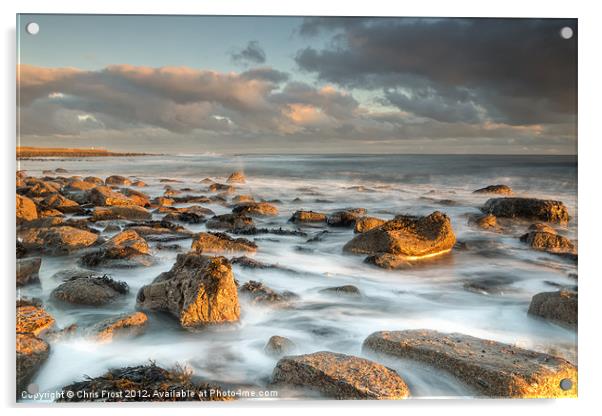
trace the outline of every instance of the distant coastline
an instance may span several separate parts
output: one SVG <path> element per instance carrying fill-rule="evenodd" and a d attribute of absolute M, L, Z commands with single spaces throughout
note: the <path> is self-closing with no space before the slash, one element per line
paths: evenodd
<path fill-rule="evenodd" d="M 16 148 L 16 155 L 17 159 L 21 159 L 43 157 L 107 157 L 146 156 L 154 155 L 156 154 L 145 153 L 123 152 L 113 152 L 103 148 L 55 148 L 33 147 L 24 146 Z"/>

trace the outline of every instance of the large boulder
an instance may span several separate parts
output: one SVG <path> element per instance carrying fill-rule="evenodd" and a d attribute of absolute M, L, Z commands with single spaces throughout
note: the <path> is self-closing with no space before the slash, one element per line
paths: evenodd
<path fill-rule="evenodd" d="M 34 220 L 38 218 L 37 207 L 33 200 L 27 197 L 17 194 L 16 195 L 16 223 L 19 224 L 26 221 L 30 221 Z"/>
<path fill-rule="evenodd" d="M 297 210 L 291 217 L 288 221 L 299 223 L 325 223 L 327 219 L 327 214 L 311 211 Z"/>
<path fill-rule="evenodd" d="M 392 331 L 374 332 L 363 343 L 364 349 L 424 363 L 448 372 L 488 397 L 544 398 L 563 397 L 575 397 L 577 392 L 577 368 L 566 360 L 546 354 L 519 348 L 511 345 L 457 333 L 447 334 L 431 330 L 422 329 L 418 330 Z M 559 384 L 564 379 L 569 379 L 572 383 L 572 387 L 564 391 Z"/>
<path fill-rule="evenodd" d="M 141 206 L 133 205 L 127 206 L 117 206 L 95 207 L 92 213 L 92 221 L 113 220 L 117 219 L 134 220 L 143 220 L 150 219 L 153 215 L 147 210 Z"/>
<path fill-rule="evenodd" d="M 562 290 L 554 292 L 544 292 L 534 295 L 529 306 L 528 313 L 557 323 L 572 328 L 576 328 L 578 323 L 578 294 L 575 292 Z"/>
<path fill-rule="evenodd" d="M 270 203 L 264 202 L 246 202 L 234 206 L 232 210 L 233 214 L 239 214 L 253 216 L 274 216 L 278 215 L 278 208 Z"/>
<path fill-rule="evenodd" d="M 150 254 L 150 249 L 146 241 L 135 231 L 130 229 L 119 233 L 106 242 L 95 251 L 87 254 L 82 257 L 81 262 L 84 266 L 93 267 L 105 266 L 110 267 L 124 267 L 147 266 L 153 263 Z"/>
<path fill-rule="evenodd" d="M 257 249 L 257 245 L 249 240 L 242 238 L 233 238 L 224 233 L 214 232 L 207 233 L 205 232 L 201 232 L 192 243 L 191 250 L 200 253 L 222 253 L 245 252 L 255 252 Z"/>
<path fill-rule="evenodd" d="M 128 293 L 129 289 L 127 283 L 121 281 L 117 281 L 107 276 L 98 277 L 94 276 L 88 277 L 77 277 L 66 281 L 60 285 L 51 292 L 51 296 L 55 299 L 71 304 L 97 306 L 104 305 L 114 301 Z"/>
<path fill-rule="evenodd" d="M 341 210 L 333 213 L 327 217 L 327 224 L 331 226 L 340 227 L 354 227 L 357 220 L 362 217 L 366 215 L 367 211 L 365 208 L 350 208 L 348 209 Z"/>
<path fill-rule="evenodd" d="M 117 175 L 113 175 L 108 177 L 104 181 L 106 185 L 110 185 L 127 186 L 131 185 L 131 181 L 129 179 L 122 176 Z"/>
<path fill-rule="evenodd" d="M 224 229 L 229 231 L 244 230 L 252 230 L 256 227 L 252 218 L 244 215 L 230 214 L 224 214 L 222 215 L 218 215 L 213 217 L 207 221 L 206 226 L 209 229 Z"/>
<path fill-rule="evenodd" d="M 387 222 L 385 220 L 374 217 L 363 217 L 356 220 L 354 228 L 354 233 L 363 233 L 369 231 L 382 225 Z"/>
<path fill-rule="evenodd" d="M 241 171 L 236 171 L 231 174 L 227 179 L 227 183 L 234 183 L 243 184 L 246 182 L 246 178 L 243 172 Z"/>
<path fill-rule="evenodd" d="M 137 205 L 133 200 L 122 193 L 115 191 L 107 186 L 98 186 L 88 191 L 88 198 L 89 202 L 97 206 L 116 206 L 133 205 Z"/>
<path fill-rule="evenodd" d="M 572 254 L 576 254 L 576 246 L 567 238 L 557 234 L 543 231 L 530 231 L 520 237 L 520 241 L 527 243 L 532 248 L 539 251 L 543 251 L 556 254 L 563 254 L 567 253 Z"/>
<path fill-rule="evenodd" d="M 357 235 L 342 248 L 346 252 L 360 254 L 367 254 L 375 257 L 374 265 L 385 266 L 379 260 L 380 256 L 403 262 L 418 260 L 449 252 L 455 244 L 456 240 L 449 217 L 437 211 L 425 217 L 407 216 L 398 216 L 378 227 Z M 385 262 L 390 264 L 391 260 Z"/>
<path fill-rule="evenodd" d="M 519 218 L 558 223 L 565 223 L 569 221 L 568 209 L 561 201 L 549 200 L 543 200 L 532 198 L 494 198 L 487 201 L 482 209 L 483 212 L 491 214 L 497 217 L 512 218 Z"/>
<path fill-rule="evenodd" d="M 31 228 L 20 231 L 18 235 L 22 244 L 26 250 L 38 250 L 51 253 L 60 254 L 67 253 L 79 249 L 91 246 L 97 242 L 98 238 L 97 234 L 82 229 L 69 226 L 55 226 L 47 228 Z"/>
<path fill-rule="evenodd" d="M 475 190 L 473 193 L 482 194 L 491 194 L 510 195 L 514 192 L 512 190 L 509 186 L 505 185 L 491 185 L 486 187 Z"/>
<path fill-rule="evenodd" d="M 341 400 L 362 399 L 403 399 L 408 397 L 410 393 L 407 385 L 401 377 L 394 371 L 382 365 L 366 359 L 348 355 L 322 351 L 311 354 L 295 356 L 286 356 L 278 361 L 272 375 L 272 384 L 305 388 L 317 391 L 325 396 Z"/>
<path fill-rule="evenodd" d="M 220 401 L 231 400 L 230 396 L 222 391 L 219 386 L 196 382 L 191 374 L 180 368 L 172 370 L 167 370 L 152 364 L 110 370 L 102 376 L 92 378 L 88 377 L 83 381 L 73 383 L 62 388 L 62 393 L 56 401 L 63 402 L 162 402 L 185 401 Z M 139 392 L 148 394 L 132 394 L 132 392 Z"/>
<path fill-rule="evenodd" d="M 95 340 L 102 343 L 107 343 L 111 342 L 115 339 L 127 337 L 133 337 L 141 335 L 146 329 L 148 318 L 145 313 L 139 311 L 128 314 L 122 314 L 112 317 L 103 320 L 94 325 L 87 330 L 88 335 Z"/>
<path fill-rule="evenodd" d="M 141 288 L 137 296 L 137 306 L 142 309 L 162 311 L 169 313 L 177 318 L 183 328 L 201 327 L 205 325 L 227 323 L 238 321 L 240 313 L 237 290 L 230 263 L 223 257 L 209 257 L 194 253 L 179 254 L 177 260 L 170 270 L 159 275 L 152 283 Z"/>
<path fill-rule="evenodd" d="M 30 283 L 39 282 L 39 271 L 41 264 L 41 257 L 30 257 L 28 258 L 18 259 L 16 262 L 16 282 L 17 286 L 22 286 Z"/>

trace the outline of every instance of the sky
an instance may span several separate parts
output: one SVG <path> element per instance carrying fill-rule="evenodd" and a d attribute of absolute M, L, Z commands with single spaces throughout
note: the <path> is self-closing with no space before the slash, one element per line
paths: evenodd
<path fill-rule="evenodd" d="M 18 132 L 20 145 L 52 147 L 104 147 L 111 150 L 175 153 L 316 153 L 577 154 L 577 20 L 571 19 L 326 18 L 312 17 L 30 15 L 18 15 Z M 25 29 L 28 22 L 39 23 L 39 34 L 29 35 Z M 567 26 L 573 29 L 574 37 L 565 40 L 559 32 Z"/>

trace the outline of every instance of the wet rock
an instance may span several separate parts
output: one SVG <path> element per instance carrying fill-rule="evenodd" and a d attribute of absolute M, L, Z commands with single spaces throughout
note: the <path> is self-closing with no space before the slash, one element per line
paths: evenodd
<path fill-rule="evenodd" d="M 121 227 L 117 224 L 113 223 L 108 223 L 103 230 L 104 233 L 110 233 L 119 232 L 121 231 Z"/>
<path fill-rule="evenodd" d="M 382 225 L 369 231 L 359 234 L 347 243 L 343 248 L 345 252 L 371 255 L 371 261 L 378 266 L 388 268 L 395 268 L 400 264 L 445 253 L 451 250 L 456 241 L 449 217 L 437 211 L 425 217 L 405 216 L 398 216 Z"/>
<path fill-rule="evenodd" d="M 18 235 L 22 243 L 26 250 L 37 250 L 50 253 L 58 254 L 62 254 L 83 248 L 91 246 L 97 242 L 98 238 L 97 234 L 77 228 L 69 226 L 56 226 L 48 228 L 33 228 L 20 231 Z"/>
<path fill-rule="evenodd" d="M 157 197 L 152 200 L 152 203 L 155 205 L 166 206 L 171 206 L 175 203 L 174 199 L 163 197 Z"/>
<path fill-rule="evenodd" d="M 320 293 L 332 294 L 346 296 L 357 297 L 361 296 L 361 292 L 356 286 L 352 285 L 342 285 L 344 286 L 331 287 L 320 290 Z"/>
<path fill-rule="evenodd" d="M 198 234 L 197 238 L 192 243 L 191 250 L 200 253 L 220 253 L 243 252 L 255 252 L 257 249 L 257 245 L 249 240 L 242 238 L 233 238 L 224 233 L 212 232 L 207 233 L 203 232 Z"/>
<path fill-rule="evenodd" d="M 105 275 L 101 277 L 92 276 L 84 278 L 79 277 L 68 280 L 60 285 L 52 291 L 51 296 L 55 299 L 72 304 L 96 306 L 104 305 L 116 300 L 126 294 L 129 290 L 127 283 L 121 281 L 117 281 Z"/>
<path fill-rule="evenodd" d="M 36 301 L 31 301 L 26 299 L 22 299 L 17 302 L 16 313 L 16 332 L 22 334 L 31 334 L 35 336 L 40 336 L 52 328 L 55 324 L 55 320 L 42 306 L 40 302 Z"/>
<path fill-rule="evenodd" d="M 91 378 L 63 387 L 62 392 L 57 402 L 163 402 L 186 401 L 225 401 L 233 400 L 216 385 L 199 382 L 193 379 L 192 373 L 184 370 L 178 366 L 172 370 L 167 370 L 152 364 L 110 370 L 100 377 Z M 130 394 L 134 392 L 146 392 L 149 394 Z M 79 394 L 68 394 L 71 392 L 82 392 Z"/>
<path fill-rule="evenodd" d="M 495 341 L 482 339 L 458 333 L 449 334 L 423 329 L 421 330 L 389 331 L 375 332 L 364 341 L 363 348 L 369 350 L 411 360 L 422 362 L 448 372 L 473 387 L 486 397 L 548 398 L 557 397 L 575 397 L 577 390 L 577 368 L 564 359 L 533 351 L 523 349 Z M 573 382 L 572 388 L 566 391 L 560 389 L 560 381 L 566 378 Z"/>
<path fill-rule="evenodd" d="M 236 264 L 242 267 L 252 269 L 262 269 L 277 268 L 281 268 L 277 265 L 267 264 L 251 258 L 246 256 L 238 256 L 240 257 L 235 257 L 231 259 L 231 264 Z"/>
<path fill-rule="evenodd" d="M 132 199 L 121 193 L 114 190 L 107 186 L 98 186 L 88 192 L 88 198 L 89 202 L 97 206 L 133 206 L 137 205 Z"/>
<path fill-rule="evenodd" d="M 146 241 L 133 230 L 129 229 L 116 235 L 93 252 L 86 254 L 81 258 L 81 262 L 84 266 L 91 267 L 98 267 L 102 266 L 109 267 L 125 267 L 148 266 L 152 264 L 152 258 L 150 255 L 150 249 Z"/>
<path fill-rule="evenodd" d="M 488 230 L 497 228 L 497 219 L 494 215 L 488 214 L 484 214 L 482 215 L 477 215 L 469 219 L 469 222 L 476 224 L 480 228 Z"/>
<path fill-rule="evenodd" d="M 547 224 L 543 223 L 534 223 L 529 226 L 529 231 L 533 231 L 544 232 L 552 234 L 557 234 L 556 230 L 554 228 Z"/>
<path fill-rule="evenodd" d="M 279 336 L 271 336 L 264 348 L 265 354 L 275 357 L 280 357 L 284 355 L 288 355 L 296 349 L 295 343 L 289 339 L 285 337 Z"/>
<path fill-rule="evenodd" d="M 239 290 L 241 295 L 250 299 L 253 304 L 260 304 L 279 305 L 286 304 L 293 300 L 298 299 L 298 295 L 288 291 L 286 291 L 279 293 L 259 282 L 251 280 L 242 285 Z"/>
<path fill-rule="evenodd" d="M 272 384 L 302 387 L 316 390 L 326 396 L 341 400 L 360 399 L 402 399 L 408 397 L 410 393 L 408 387 L 402 378 L 394 371 L 367 359 L 337 353 L 321 351 L 311 354 L 285 357 L 279 360 L 272 374 Z"/>
<path fill-rule="evenodd" d="M 578 321 L 578 293 L 571 291 L 562 290 L 555 292 L 544 292 L 534 295 L 531 301 L 528 312 L 531 315 L 538 316 L 571 328 L 576 328 Z"/>
<path fill-rule="evenodd" d="M 30 258 L 18 259 L 16 263 L 16 283 L 17 287 L 32 283 L 39 282 L 39 271 L 41 264 L 41 257 L 28 257 Z"/>
<path fill-rule="evenodd" d="M 125 177 L 117 175 L 113 175 L 108 177 L 105 179 L 105 184 L 108 185 L 127 186 L 131 185 L 131 181 Z"/>
<path fill-rule="evenodd" d="M 513 192 L 511 188 L 509 186 L 505 185 L 491 185 L 484 188 L 478 189 L 473 192 L 474 193 L 481 194 L 483 193 L 488 194 L 492 194 L 511 195 Z"/>
<path fill-rule="evenodd" d="M 133 205 L 128 206 L 117 206 L 95 207 L 92 213 L 92 221 L 98 221 L 122 219 L 129 220 L 141 220 L 150 219 L 153 215 L 147 210 L 141 206 Z"/>
<path fill-rule="evenodd" d="M 538 231 L 531 231 L 525 234 L 520 237 L 520 241 L 528 244 L 532 248 L 539 251 L 543 251 L 556 254 L 562 254 L 566 253 L 571 254 L 576 254 L 576 247 L 569 239 L 558 234 Z"/>
<path fill-rule="evenodd" d="M 237 214 L 253 216 L 274 216 L 278 215 L 278 208 L 271 204 L 266 202 L 246 202 L 248 203 L 237 204 L 232 210 L 233 214 Z"/>
<path fill-rule="evenodd" d="M 177 260 L 170 270 L 159 275 L 152 283 L 141 288 L 137 296 L 137 306 L 143 309 L 162 311 L 167 312 L 176 317 L 183 328 L 190 328 L 201 327 L 208 324 L 218 324 L 238 321 L 240 313 L 237 291 L 230 263 L 223 257 L 209 257 L 194 253 L 178 254 Z"/>
<path fill-rule="evenodd" d="M 186 195 L 184 196 L 177 197 L 171 198 L 177 203 L 211 203 L 212 201 L 211 199 L 205 196 Z"/>
<path fill-rule="evenodd" d="M 57 194 L 51 194 L 47 196 L 41 201 L 39 205 L 48 209 L 55 209 L 63 213 L 74 213 L 83 212 L 83 210 L 78 203 L 69 199 L 65 197 L 60 194 L 56 193 Z"/>
<path fill-rule="evenodd" d="M 24 257 L 27 255 L 27 251 L 21 242 L 17 239 L 16 242 L 16 258 L 19 259 Z"/>
<path fill-rule="evenodd" d="M 354 229 L 354 233 L 362 233 L 366 232 L 383 225 L 386 221 L 379 218 L 373 217 L 363 217 L 357 219 L 355 223 Z"/>
<path fill-rule="evenodd" d="M 227 179 L 227 183 L 234 183 L 243 184 L 246 182 L 246 178 L 243 172 L 241 171 L 236 171 L 231 174 Z"/>
<path fill-rule="evenodd" d="M 74 180 L 69 182 L 69 183 L 64 189 L 65 192 L 73 192 L 88 191 L 96 187 L 99 184 L 84 180 Z M 102 180 L 100 180 L 100 184 L 102 185 Z"/>
<path fill-rule="evenodd" d="M 298 229 L 293 230 L 281 228 L 252 228 L 236 229 L 230 230 L 230 232 L 241 235 L 251 235 L 270 234 L 286 236 L 293 236 L 306 237 L 308 234 L 305 232 Z"/>
<path fill-rule="evenodd" d="M 531 198 L 494 198 L 488 200 L 482 209 L 483 212 L 495 215 L 497 217 L 530 219 L 556 223 L 565 223 L 569 221 L 569 216 L 567 208 L 561 201 L 547 200 L 543 200 Z"/>
<path fill-rule="evenodd" d="M 141 335 L 146 329 L 148 318 L 146 314 L 142 312 L 135 312 L 128 314 L 123 314 L 105 319 L 89 328 L 87 331 L 90 337 L 99 342 L 105 343 L 112 342 L 114 339 L 128 337 L 135 337 Z"/>
<path fill-rule="evenodd" d="M 48 359 L 50 351 L 50 347 L 47 342 L 29 333 L 26 334 L 16 333 L 16 376 L 17 398 L 21 397 L 21 393 L 27 390 L 27 387 L 44 362 Z"/>
<path fill-rule="evenodd" d="M 325 223 L 327 219 L 326 214 L 312 211 L 305 211 L 299 210 L 294 213 L 288 221 L 294 222 L 307 223 Z"/>
<path fill-rule="evenodd" d="M 120 191 L 129 198 L 136 205 L 143 207 L 148 207 L 150 204 L 150 197 L 148 194 L 128 188 L 125 188 Z"/>
<path fill-rule="evenodd" d="M 232 193 L 236 191 L 235 187 L 231 185 L 222 184 L 218 183 L 213 183 L 209 185 L 208 190 L 211 192 L 219 192 Z"/>
<path fill-rule="evenodd" d="M 141 236 L 142 236 L 149 241 L 160 241 L 164 242 L 169 241 L 174 241 L 191 238 L 193 234 L 191 231 L 181 226 L 177 225 L 165 220 L 159 221 L 151 221 L 137 222 L 126 224 L 125 228 L 136 232 Z"/>
<path fill-rule="evenodd" d="M 224 214 L 215 216 L 206 222 L 206 227 L 209 229 L 224 229 L 229 231 L 236 230 L 251 230 L 255 229 L 255 225 L 253 219 L 244 215 L 232 214 Z"/>
<path fill-rule="evenodd" d="M 327 217 L 327 224 L 331 226 L 342 227 L 354 227 L 357 220 L 362 217 L 366 215 L 367 210 L 363 208 L 352 208 L 348 209 L 337 211 Z"/>
<path fill-rule="evenodd" d="M 52 275 L 52 279 L 59 281 L 64 281 L 71 280 L 77 278 L 85 278 L 93 276 L 94 272 L 91 270 L 84 269 L 79 267 L 74 267 L 67 269 L 61 270 L 57 272 Z"/>
<path fill-rule="evenodd" d="M 253 197 L 251 196 L 253 195 L 238 195 L 233 198 L 232 199 L 232 203 L 237 204 L 248 202 L 255 202 Z"/>
<path fill-rule="evenodd" d="M 517 279 L 508 275 L 496 274 L 484 274 L 463 283 L 463 288 L 468 291 L 485 295 L 503 295 L 504 293 L 512 291 L 511 286 Z"/>
<path fill-rule="evenodd" d="M 61 217 L 61 218 L 65 216 L 63 213 L 55 209 L 45 209 L 41 208 L 39 212 L 39 216 L 40 218 L 53 217 Z"/>
<path fill-rule="evenodd" d="M 16 223 L 19 224 L 26 221 L 30 221 L 34 220 L 38 218 L 37 208 L 35 203 L 30 198 L 17 194 L 16 195 Z"/>
<path fill-rule="evenodd" d="M 61 186 L 61 184 L 53 182 L 45 181 L 34 179 L 34 182 L 32 182 L 27 191 L 27 196 L 32 197 L 44 197 L 50 194 L 59 193 Z"/>
<path fill-rule="evenodd" d="M 140 180 L 135 180 L 137 181 L 132 182 L 131 186 L 138 187 L 146 187 L 147 185 L 146 183 Z"/>
<path fill-rule="evenodd" d="M 91 183 L 97 185 L 103 185 L 104 183 L 104 182 L 101 178 L 92 176 L 88 176 L 83 179 L 83 181 Z"/>

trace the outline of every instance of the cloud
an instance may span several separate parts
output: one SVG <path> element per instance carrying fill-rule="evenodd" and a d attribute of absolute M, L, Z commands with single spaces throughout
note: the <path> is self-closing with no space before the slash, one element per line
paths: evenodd
<path fill-rule="evenodd" d="M 245 48 L 236 52 L 231 53 L 231 57 L 232 61 L 236 63 L 245 65 L 250 64 L 262 64 L 266 62 L 266 56 L 265 52 L 262 48 L 257 41 L 250 41 Z"/>
<path fill-rule="evenodd" d="M 477 123 L 487 120 L 515 125 L 572 122 L 576 113 L 577 39 L 565 40 L 558 33 L 563 26 L 571 26 L 576 33 L 576 19 L 503 19 L 335 18 L 307 18 L 299 30 L 300 35 L 311 36 L 320 33 L 333 33 L 329 46 L 319 50 L 309 46 L 297 52 L 295 59 L 301 70 L 316 74 L 320 80 L 345 87 L 389 91 L 384 97 L 401 110 L 440 120 L 444 117 Z M 445 115 L 451 109 L 452 115 Z"/>

